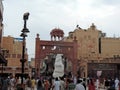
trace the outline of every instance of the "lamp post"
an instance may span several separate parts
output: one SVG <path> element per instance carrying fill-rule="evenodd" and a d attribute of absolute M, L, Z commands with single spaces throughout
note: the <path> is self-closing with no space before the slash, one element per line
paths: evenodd
<path fill-rule="evenodd" d="M 20 36 L 23 38 L 22 51 L 22 58 L 20 59 L 21 65 L 21 83 L 23 86 L 23 82 L 24 70 L 24 64 L 26 60 L 25 57 L 25 48 L 26 44 L 25 41 L 26 39 L 25 38 L 27 37 L 27 33 L 29 33 L 29 31 L 26 26 L 26 23 L 28 19 L 29 13 L 27 12 L 28 13 L 24 13 L 23 17 L 24 23 L 24 27 L 21 32 L 22 32 Z"/>

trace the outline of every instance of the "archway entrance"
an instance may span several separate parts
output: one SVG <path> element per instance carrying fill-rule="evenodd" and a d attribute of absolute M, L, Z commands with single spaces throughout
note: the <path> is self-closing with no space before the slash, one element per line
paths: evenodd
<path fill-rule="evenodd" d="M 50 59 L 47 61 L 45 61 L 46 56 L 48 56 L 52 54 L 63 54 L 66 59 L 67 57 L 67 63 L 68 61 L 70 66 L 71 65 L 72 67 L 73 68 L 69 67 L 71 66 L 68 67 L 72 69 L 71 72 L 73 75 L 76 75 L 77 71 L 77 41 L 75 37 L 73 41 L 74 42 L 66 42 L 59 40 L 61 41 L 52 41 L 40 40 L 39 35 L 40 34 L 37 34 L 36 43 L 35 59 L 35 63 L 36 73 L 37 77 L 39 77 L 41 72 L 42 72 L 41 67 L 40 67 L 43 62 L 43 61 L 49 63 L 50 63 Z M 52 70 L 51 67 L 50 70 Z M 64 71 L 67 72 L 69 71 Z M 69 70 L 71 69 L 67 69 Z"/>
<path fill-rule="evenodd" d="M 57 57 L 56 59 L 56 54 L 52 54 L 54 53 L 48 55 L 41 61 L 40 70 L 40 75 L 45 76 L 53 76 L 53 74 L 55 70 L 55 65 L 56 61 Z M 63 54 L 61 57 L 61 61 L 64 69 L 64 75 L 68 75 L 67 76 L 72 72 L 72 67 L 73 69 L 72 65 L 73 66 L 71 61 L 67 59 Z M 56 62 L 60 63 L 59 64 L 58 68 L 61 67 L 60 64 L 61 66 L 60 61 L 60 60 Z"/>

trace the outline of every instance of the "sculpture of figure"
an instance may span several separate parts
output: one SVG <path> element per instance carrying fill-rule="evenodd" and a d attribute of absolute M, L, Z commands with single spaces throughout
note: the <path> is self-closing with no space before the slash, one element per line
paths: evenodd
<path fill-rule="evenodd" d="M 62 77 L 64 74 L 64 66 L 62 62 L 62 58 L 63 54 L 57 54 L 56 57 L 55 62 L 54 66 L 55 64 L 54 68 L 55 67 L 53 74 L 53 77 Z"/>

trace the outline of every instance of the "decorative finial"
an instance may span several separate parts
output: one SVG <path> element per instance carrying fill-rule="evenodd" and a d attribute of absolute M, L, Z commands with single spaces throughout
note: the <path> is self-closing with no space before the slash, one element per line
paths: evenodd
<path fill-rule="evenodd" d="M 92 28 L 94 31 L 96 27 L 94 24 L 93 22 L 90 28 Z"/>
<path fill-rule="evenodd" d="M 37 32 L 37 38 L 39 38 L 39 34 Z"/>

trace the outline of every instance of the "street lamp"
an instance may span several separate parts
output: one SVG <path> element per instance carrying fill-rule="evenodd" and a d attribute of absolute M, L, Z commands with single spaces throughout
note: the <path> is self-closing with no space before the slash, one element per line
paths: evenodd
<path fill-rule="evenodd" d="M 22 72 L 21 77 L 21 83 L 23 86 L 23 82 L 24 68 L 24 64 L 26 60 L 25 57 L 25 45 L 26 47 L 25 41 L 26 39 L 25 38 L 27 37 L 27 33 L 29 33 L 29 31 L 26 26 L 26 22 L 28 19 L 29 13 L 27 12 L 28 13 L 24 13 L 23 17 L 24 23 L 24 27 L 21 32 L 22 32 L 20 36 L 23 38 L 23 42 L 22 46 L 23 44 L 22 49 L 22 59 L 20 59 L 21 65 L 21 74 Z"/>

